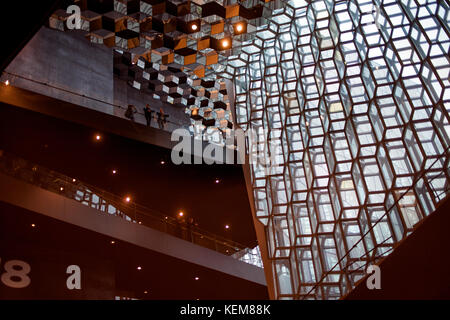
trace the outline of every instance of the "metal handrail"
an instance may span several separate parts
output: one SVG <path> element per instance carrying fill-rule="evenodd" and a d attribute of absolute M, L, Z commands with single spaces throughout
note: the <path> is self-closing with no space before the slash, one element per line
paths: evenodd
<path fill-rule="evenodd" d="M 101 212 L 118 216 L 132 223 L 136 223 L 171 235 L 218 252 L 257 266 L 262 266 L 261 257 L 242 258 L 253 251 L 249 248 L 236 242 L 214 234 L 198 227 L 178 220 L 157 210 L 151 209 L 133 202 L 128 203 L 121 197 L 114 194 L 65 175 L 35 164 L 9 153 L 0 150 L 0 171 L 52 192 L 82 203 Z M 239 256 L 234 255 L 241 252 Z"/>

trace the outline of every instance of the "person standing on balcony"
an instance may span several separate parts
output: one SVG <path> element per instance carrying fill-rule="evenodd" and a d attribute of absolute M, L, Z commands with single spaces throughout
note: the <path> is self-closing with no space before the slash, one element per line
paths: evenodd
<path fill-rule="evenodd" d="M 187 221 L 186 226 L 187 224 L 187 241 L 193 242 L 193 238 L 192 233 L 193 230 L 197 224 L 195 223 L 194 218 L 190 217 Z"/>
<path fill-rule="evenodd" d="M 152 115 L 153 111 L 150 108 L 149 104 L 145 104 L 147 105 L 144 108 L 144 112 L 147 124 L 147 126 L 150 126 L 151 124 Z"/>
<path fill-rule="evenodd" d="M 137 110 L 135 106 L 131 104 L 129 104 L 127 109 L 125 113 L 125 117 L 129 119 L 134 122 L 134 114 L 137 113 Z"/>
<path fill-rule="evenodd" d="M 158 118 L 157 117 L 158 124 L 160 129 L 164 129 L 166 122 L 167 124 L 167 119 L 169 116 L 168 114 L 167 116 L 161 107 L 159 111 L 157 114 Z"/>

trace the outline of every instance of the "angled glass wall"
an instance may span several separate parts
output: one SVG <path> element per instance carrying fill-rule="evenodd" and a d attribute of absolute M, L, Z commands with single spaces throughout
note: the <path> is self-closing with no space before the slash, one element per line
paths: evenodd
<path fill-rule="evenodd" d="M 239 54 L 229 57 L 225 76 L 234 82 L 235 95 L 236 125 L 244 129 L 265 129 L 267 146 L 273 139 L 281 142 L 279 165 L 268 168 L 259 163 L 250 164 L 251 180 L 256 216 L 264 225 L 266 241 L 275 283 L 275 297 L 279 299 L 337 299 L 348 293 L 365 274 L 367 266 L 388 255 L 399 241 L 408 236 L 419 221 L 434 211 L 438 203 L 447 195 L 449 186 L 450 106 L 450 10 L 448 1 L 380 0 L 320 1 L 286 0 L 281 9 L 275 9 L 264 25 L 259 27 L 254 39 L 243 43 Z"/>

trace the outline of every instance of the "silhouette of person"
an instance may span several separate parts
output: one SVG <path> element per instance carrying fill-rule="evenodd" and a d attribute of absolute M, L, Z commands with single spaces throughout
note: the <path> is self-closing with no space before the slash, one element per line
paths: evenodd
<path fill-rule="evenodd" d="M 126 117 L 132 121 L 134 121 L 134 114 L 137 113 L 137 110 L 135 106 L 131 104 L 129 104 L 127 109 L 125 113 L 125 117 Z"/>
<path fill-rule="evenodd" d="M 160 129 L 163 129 L 164 128 L 165 120 L 165 114 L 162 108 L 160 108 L 158 115 L 158 125 Z"/>
<path fill-rule="evenodd" d="M 152 116 L 153 111 L 150 108 L 149 104 L 147 104 L 144 108 L 144 112 L 147 124 L 147 126 L 150 126 L 151 122 Z"/>

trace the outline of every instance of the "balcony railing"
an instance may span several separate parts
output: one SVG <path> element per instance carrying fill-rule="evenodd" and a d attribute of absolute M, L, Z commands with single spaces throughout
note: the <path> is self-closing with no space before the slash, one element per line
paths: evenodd
<path fill-rule="evenodd" d="M 188 223 L 182 222 L 173 217 L 130 201 L 129 203 L 123 198 L 80 181 L 76 178 L 72 178 L 43 167 L 6 152 L 0 150 L 0 171 L 21 180 L 73 200 L 77 201 L 102 213 L 117 216 L 127 221 L 145 226 L 171 235 L 234 258 L 247 263 L 262 267 L 262 263 L 259 248 L 250 249 L 241 244 L 214 234 Z"/>

